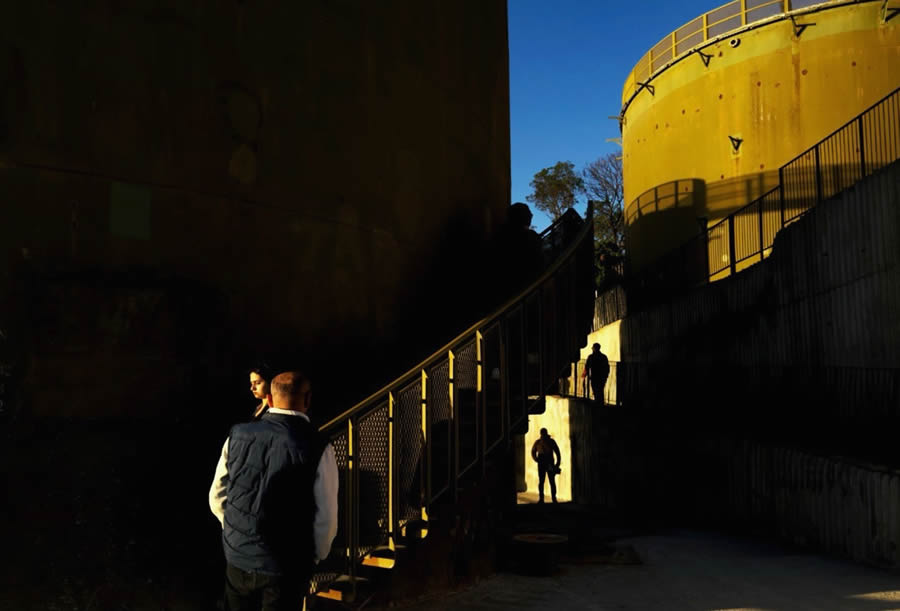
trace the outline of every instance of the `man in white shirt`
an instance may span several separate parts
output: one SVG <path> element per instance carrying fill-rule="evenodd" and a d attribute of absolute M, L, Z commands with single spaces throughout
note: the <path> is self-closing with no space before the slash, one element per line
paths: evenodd
<path fill-rule="evenodd" d="M 338 472 L 333 448 L 312 425 L 307 414 L 311 401 L 311 384 L 301 372 L 280 373 L 271 380 L 270 410 L 257 421 L 234 426 L 224 445 L 209 494 L 210 509 L 223 526 L 223 544 L 226 560 L 225 604 L 228 610 L 298 608 L 307 592 L 314 565 L 328 556 L 337 530 Z"/>

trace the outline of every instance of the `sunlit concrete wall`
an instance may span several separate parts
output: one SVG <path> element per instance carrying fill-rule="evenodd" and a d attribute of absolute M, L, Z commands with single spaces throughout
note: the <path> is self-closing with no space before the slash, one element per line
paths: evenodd
<path fill-rule="evenodd" d="M 557 501 L 572 501 L 572 438 L 578 436 L 579 431 L 571 431 L 569 403 L 567 399 L 551 396 L 546 396 L 546 411 L 542 414 L 528 416 L 529 429 L 525 436 L 525 475 L 526 491 L 537 494 L 539 490 L 539 476 L 536 462 L 531 458 L 531 448 L 540 435 L 541 428 L 546 428 L 559 447 L 561 459 L 561 473 L 556 476 Z M 546 502 L 550 502 L 551 496 L 549 482 L 545 481 L 544 492 Z"/>
<path fill-rule="evenodd" d="M 777 169 L 882 98 L 900 84 L 900 19 L 884 20 L 883 1 L 828 4 L 795 12 L 797 24 L 812 24 L 797 36 L 792 21 L 783 15 L 729 34 L 699 50 L 709 57 L 708 67 L 698 52 L 688 53 L 648 81 L 654 90 L 644 89 L 632 97 L 634 82 L 626 84 L 622 128 L 628 252 L 633 269 L 638 269 L 759 196 L 778 184 Z M 737 150 L 729 137 L 742 140 Z"/>
<path fill-rule="evenodd" d="M 242 335 L 245 344 L 261 352 L 276 345 L 301 347 L 347 377 L 347 352 L 428 342 L 441 326 L 451 330 L 469 323 L 459 306 L 468 302 L 459 282 L 447 283 L 476 251 L 501 218 L 509 199 L 509 130 L 506 2 L 475 0 L 438 4 L 404 1 L 388 3 L 232 3 L 182 2 L 69 4 L 41 1 L 8 6 L 0 23 L 0 246 L 0 296 L 22 295 L 21 271 L 102 274 L 137 268 L 215 293 L 225 313 L 211 333 L 222 338 Z M 78 342 L 57 337 L 84 379 L 117 359 Z M 104 322 L 97 317 L 81 320 L 80 326 L 102 336 Z M 18 327 L 5 303 L 0 327 Z M 63 296 L 47 315 L 58 318 L 67 306 Z M 89 298 L 83 311 L 104 309 Z M 159 384 L 160 371 L 141 382 Z M 141 300 L 126 295 L 120 300 L 133 305 Z"/>

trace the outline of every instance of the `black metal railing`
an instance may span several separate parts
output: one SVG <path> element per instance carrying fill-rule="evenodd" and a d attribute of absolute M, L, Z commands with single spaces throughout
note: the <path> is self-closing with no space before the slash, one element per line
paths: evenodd
<path fill-rule="evenodd" d="M 777 233 L 817 205 L 829 199 L 900 158 L 900 87 L 812 147 L 779 168 L 779 185 L 744 207 L 734 212 L 628 279 L 627 284 L 645 297 L 647 293 L 667 294 L 674 289 L 694 286 L 732 275 L 769 255 Z"/>
<path fill-rule="evenodd" d="M 594 395 L 593 391 L 584 375 L 586 359 L 582 359 L 572 364 L 571 373 L 569 377 L 560 380 L 560 386 L 558 394 L 563 397 L 572 397 L 598 401 L 598 397 Z M 602 394 L 603 405 L 618 405 L 619 401 L 617 396 L 619 363 L 615 361 L 609 361 L 610 370 Z"/>
<path fill-rule="evenodd" d="M 337 581 L 354 588 L 361 564 L 389 565 L 395 544 L 405 537 L 421 536 L 427 526 L 429 508 L 436 503 L 455 503 L 459 482 L 479 480 L 492 453 L 508 449 L 512 431 L 522 429 L 530 412 L 542 408 L 545 393 L 555 393 L 559 378 L 568 376 L 591 327 L 593 312 L 593 244 L 592 211 L 590 205 L 585 220 L 568 213 L 543 233 L 545 252 L 558 255 L 552 265 L 533 283 L 490 316 L 473 325 L 408 372 L 321 427 L 334 446 L 340 473 L 339 530 L 330 555 L 313 578 L 313 589 L 330 593 Z"/>

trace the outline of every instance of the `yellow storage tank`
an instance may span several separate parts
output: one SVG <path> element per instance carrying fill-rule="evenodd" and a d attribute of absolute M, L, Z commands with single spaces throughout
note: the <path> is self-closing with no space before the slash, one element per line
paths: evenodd
<path fill-rule="evenodd" d="M 900 2 L 893 0 L 811 2 L 807 0 L 734 0 L 687 23 L 654 46 L 636 65 L 624 85 L 621 121 L 624 164 L 626 235 L 632 271 L 640 269 L 778 184 L 778 168 L 884 97 L 900 84 Z"/>

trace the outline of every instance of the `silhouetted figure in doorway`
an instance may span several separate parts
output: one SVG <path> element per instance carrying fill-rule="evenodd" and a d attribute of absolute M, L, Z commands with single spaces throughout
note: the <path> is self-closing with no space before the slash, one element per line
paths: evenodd
<path fill-rule="evenodd" d="M 592 354 L 588 356 L 585 365 L 584 375 L 590 383 L 593 394 L 594 401 L 604 404 L 604 392 L 610 369 L 607 356 L 600 351 L 601 347 L 599 343 L 594 343 L 592 349 Z"/>
<path fill-rule="evenodd" d="M 533 445 L 531 451 L 532 458 L 538 464 L 539 482 L 539 503 L 544 503 L 544 487 L 545 477 L 549 477 L 549 482 L 552 502 L 557 503 L 555 477 L 560 471 L 559 466 L 561 462 L 561 456 L 559 448 L 555 441 L 549 434 L 546 428 L 542 428 L 540 432 L 540 436 Z"/>

